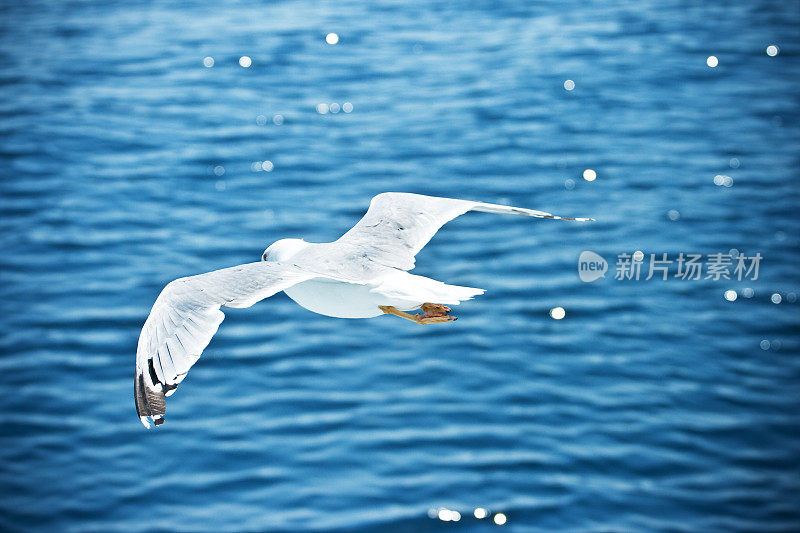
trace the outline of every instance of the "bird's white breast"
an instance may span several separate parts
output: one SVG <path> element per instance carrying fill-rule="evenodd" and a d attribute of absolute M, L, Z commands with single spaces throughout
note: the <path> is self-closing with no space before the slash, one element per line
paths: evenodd
<path fill-rule="evenodd" d="M 343 318 L 369 318 L 383 314 L 378 305 L 389 305 L 381 295 L 371 292 L 372 285 L 354 284 L 329 280 L 314 279 L 297 284 L 287 289 L 284 292 L 299 305 L 313 312 L 327 316 Z"/>

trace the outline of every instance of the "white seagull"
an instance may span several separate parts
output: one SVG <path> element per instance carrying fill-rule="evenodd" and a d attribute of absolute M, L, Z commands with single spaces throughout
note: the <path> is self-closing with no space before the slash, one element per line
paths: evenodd
<path fill-rule="evenodd" d="M 162 290 L 145 322 L 138 341 L 134 386 L 136 410 L 143 424 L 149 429 L 148 417 L 158 426 L 164 421 L 166 397 L 172 394 L 209 343 L 224 318 L 221 307 L 244 308 L 282 291 L 302 307 L 319 314 L 342 318 L 367 318 L 390 314 L 424 325 L 453 321 L 449 307 L 483 293 L 483 289 L 451 285 L 407 272 L 414 268 L 416 255 L 443 224 L 468 211 L 476 211 L 562 220 L 589 221 L 593 219 L 560 217 L 545 212 L 502 205 L 405 193 L 386 192 L 373 197 L 366 215 L 343 236 L 331 243 L 308 243 L 301 239 L 280 239 L 264 250 L 260 261 L 173 280 Z M 407 313 L 420 308 L 420 314 Z"/>

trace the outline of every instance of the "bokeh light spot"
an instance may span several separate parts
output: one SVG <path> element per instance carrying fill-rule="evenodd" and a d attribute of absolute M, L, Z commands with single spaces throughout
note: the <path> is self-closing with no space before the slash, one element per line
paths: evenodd
<path fill-rule="evenodd" d="M 731 302 L 736 300 L 738 296 L 736 291 L 734 290 L 728 290 L 724 292 L 724 297 L 727 301 L 731 301 Z"/>
<path fill-rule="evenodd" d="M 709 67 L 713 68 L 717 67 L 719 62 L 717 57 L 712 55 L 707 58 L 706 62 L 708 66 Z"/>
<path fill-rule="evenodd" d="M 731 187 L 733 184 L 733 179 L 731 176 L 720 174 L 714 176 L 713 181 L 715 185 L 720 186 Z"/>
<path fill-rule="evenodd" d="M 444 521 L 458 521 L 461 519 L 461 515 L 458 511 L 446 509 L 447 508 L 443 508 L 438 511 L 438 516 L 439 520 Z"/>
<path fill-rule="evenodd" d="M 768 56 L 773 57 L 779 54 L 779 48 L 775 45 L 770 45 L 766 48 L 766 52 Z"/>
<path fill-rule="evenodd" d="M 214 58 L 209 56 L 208 56 L 203 59 L 203 65 L 207 68 L 211 68 L 214 66 L 215 62 Z"/>
<path fill-rule="evenodd" d="M 565 81 L 563 85 L 565 90 L 569 91 L 571 91 L 576 88 L 575 87 L 575 83 L 573 80 L 569 79 Z"/>
<path fill-rule="evenodd" d="M 252 62 L 251 58 L 247 56 L 243 56 L 239 58 L 239 65 L 242 67 L 247 68 L 251 66 Z"/>
<path fill-rule="evenodd" d="M 507 518 L 505 514 L 501 513 L 497 513 L 494 517 L 494 523 L 498 525 L 503 525 L 507 522 Z"/>
<path fill-rule="evenodd" d="M 327 44 L 331 45 L 335 45 L 339 42 L 339 38 L 338 34 L 334 33 L 328 33 L 325 39 Z"/>
<path fill-rule="evenodd" d="M 566 313 L 565 314 L 565 309 L 562 307 L 556 307 L 551 309 L 549 315 L 550 313 L 551 319 L 552 318 L 556 320 L 560 320 L 564 318 Z"/>
<path fill-rule="evenodd" d="M 594 181 L 597 177 L 597 176 L 596 172 L 592 169 L 585 169 L 582 174 L 584 179 L 587 181 Z"/>

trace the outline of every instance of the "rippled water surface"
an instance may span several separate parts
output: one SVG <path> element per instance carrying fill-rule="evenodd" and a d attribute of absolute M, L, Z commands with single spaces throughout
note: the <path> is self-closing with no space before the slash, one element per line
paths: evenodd
<path fill-rule="evenodd" d="M 0 529 L 11 531 L 489 531 L 800 531 L 800 355 L 798 193 L 800 158 L 800 8 L 796 2 L 566 2 L 178 2 L 4 2 L 0 10 L 0 302 Z M 421 329 L 399 319 L 339 320 L 309 313 L 281 294 L 246 310 L 231 310 L 216 337 L 170 402 L 165 426 L 145 432 L 134 412 L 132 382 L 137 334 L 162 286 L 177 277 L 252 261 L 278 237 L 333 241 L 361 216 L 373 195 L 388 189 L 505 203 L 598 219 L 592 225 L 473 214 L 449 223 L 418 257 L 416 273 L 488 291 L 457 309 L 458 323 Z M 731 249 L 763 256 L 758 281 L 614 280 L 619 253 L 728 253 Z M 582 250 L 594 250 L 611 263 L 605 279 L 583 284 L 575 266 Z M 428 517 L 441 507 L 462 513 L 456 524 Z M 480 505 L 493 513 L 482 521 L 471 514 Z M 491 522 L 496 511 L 507 515 L 504 527 Z M 562 321 L 548 315 L 557 306 L 567 311 Z M 596 181 L 582 179 L 584 169 L 596 170 Z"/>

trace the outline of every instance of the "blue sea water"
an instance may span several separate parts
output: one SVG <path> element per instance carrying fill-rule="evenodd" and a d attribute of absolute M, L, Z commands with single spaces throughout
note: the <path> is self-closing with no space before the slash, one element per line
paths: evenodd
<path fill-rule="evenodd" d="M 109 2 L 25 0 L 0 5 L 0 295 L 0 530 L 9 531 L 119 532 L 152 531 L 800 531 L 800 232 L 800 98 L 800 3 L 771 1 L 354 2 Z M 389 190 L 474 199 L 597 218 L 589 225 L 472 213 L 448 224 L 418 256 L 416 274 L 488 290 L 455 310 L 459 322 L 422 329 L 400 319 L 342 320 L 311 314 L 281 294 L 245 310 L 232 310 L 203 356 L 168 404 L 167 423 L 145 432 L 134 412 L 132 378 L 138 332 L 162 286 L 174 278 L 257 260 L 265 246 L 284 236 L 319 242 L 334 240 L 362 216 L 372 195 Z M 615 280 L 617 254 L 730 253 L 762 254 L 758 280 Z M 606 278 L 584 284 L 577 275 L 577 257 L 590 249 L 610 262 Z M 462 513 L 458 523 L 429 517 L 442 507 Z M 476 506 L 492 511 L 486 520 L 472 517 Z M 564 320 L 549 317 L 555 307 L 565 308 Z M 494 512 L 508 517 L 505 526 L 493 524 Z M 594 169 L 597 180 L 582 179 L 584 169 Z"/>

